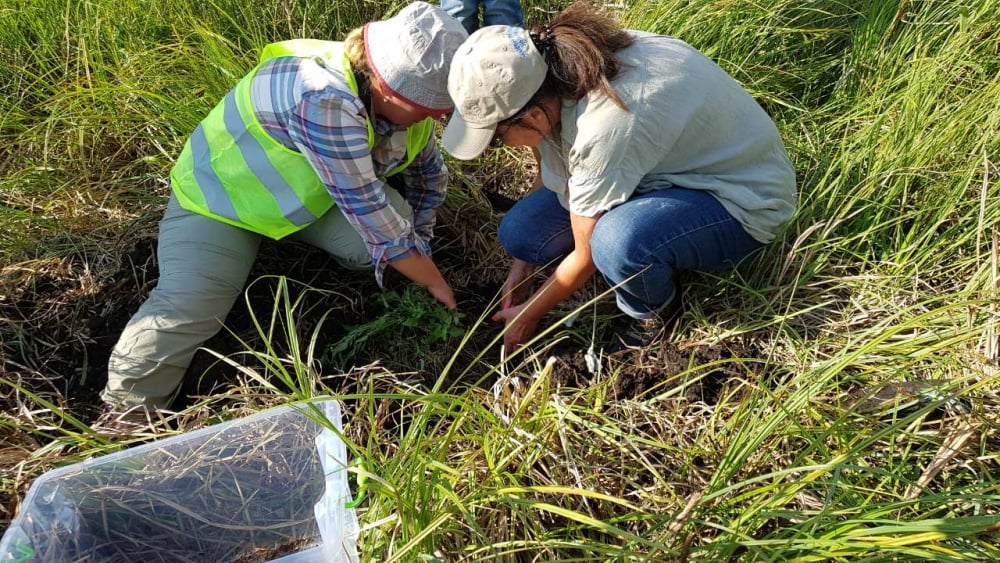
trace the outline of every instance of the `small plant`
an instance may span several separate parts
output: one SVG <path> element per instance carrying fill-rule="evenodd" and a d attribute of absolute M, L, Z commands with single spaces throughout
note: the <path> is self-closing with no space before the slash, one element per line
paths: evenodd
<path fill-rule="evenodd" d="M 424 342 L 428 344 L 463 335 L 465 331 L 460 325 L 463 313 L 443 307 L 428 293 L 420 288 L 411 285 L 401 294 L 394 292 L 386 292 L 380 296 L 380 301 L 387 310 L 386 316 L 398 321 L 401 326 L 427 330 L 427 336 Z"/>
<path fill-rule="evenodd" d="M 409 337 L 404 340 L 408 343 L 418 342 L 417 357 L 426 357 L 430 352 L 430 345 L 463 335 L 465 331 L 460 325 L 465 313 L 447 309 L 441 305 L 429 294 L 420 287 L 411 285 L 402 292 L 388 291 L 380 295 L 379 300 L 386 312 L 371 322 L 352 327 L 342 339 L 328 350 L 323 359 L 325 363 L 341 367 L 376 341 L 381 356 L 386 356 L 400 339 L 395 336 L 402 329 L 411 329 Z"/>

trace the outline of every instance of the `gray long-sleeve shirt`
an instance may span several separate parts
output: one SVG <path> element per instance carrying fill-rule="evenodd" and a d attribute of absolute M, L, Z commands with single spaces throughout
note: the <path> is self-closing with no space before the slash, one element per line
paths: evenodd
<path fill-rule="evenodd" d="M 636 38 L 634 44 L 618 53 L 625 66 L 611 84 L 630 110 L 624 111 L 611 99 L 596 91 L 577 101 L 564 101 L 559 138 L 547 137 L 539 148 L 542 158 L 542 179 L 546 186 L 559 194 L 562 205 L 577 215 L 592 217 L 628 200 L 633 194 L 675 186 L 708 191 L 738 220 L 753 238 L 768 243 L 794 212 L 796 201 L 795 174 L 775 124 L 747 91 L 710 59 L 679 39 L 632 31 Z"/>

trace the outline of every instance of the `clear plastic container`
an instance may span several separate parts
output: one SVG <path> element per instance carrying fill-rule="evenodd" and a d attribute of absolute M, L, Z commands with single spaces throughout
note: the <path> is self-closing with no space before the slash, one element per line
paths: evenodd
<path fill-rule="evenodd" d="M 348 479 L 346 446 L 330 425 L 341 430 L 341 412 L 336 400 L 323 400 L 309 404 L 285 406 L 46 472 L 33 483 L 16 518 L 0 541 L 0 561 L 41 562 L 235 562 L 329 563 L 358 561 L 356 542 L 358 527 L 355 511 L 344 506 L 351 501 Z"/>

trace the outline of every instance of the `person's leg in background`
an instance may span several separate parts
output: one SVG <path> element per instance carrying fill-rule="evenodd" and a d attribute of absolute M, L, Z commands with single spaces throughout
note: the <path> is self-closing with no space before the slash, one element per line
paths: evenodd
<path fill-rule="evenodd" d="M 460 22 L 469 34 L 475 32 L 479 27 L 479 10 L 481 0 L 441 0 L 441 8 Z"/>
<path fill-rule="evenodd" d="M 522 6 L 520 0 L 484 0 L 483 5 L 483 26 L 500 25 L 505 25 L 523 27 L 524 22 Z"/>
<path fill-rule="evenodd" d="M 619 308 L 633 319 L 651 319 L 674 302 L 677 290 L 675 278 L 677 271 L 716 271 L 734 267 L 764 245 L 746 232 L 709 192 L 673 187 L 637 195 L 603 215 L 598 222 L 591 239 L 592 250 L 595 264 L 608 283 L 618 287 L 615 291 Z"/>
<path fill-rule="evenodd" d="M 160 226 L 158 245 L 159 280 L 146 301 L 129 321 L 111 354 L 108 370 L 108 384 L 100 396 L 112 410 L 120 412 L 141 406 L 151 409 L 166 409 L 172 400 L 198 347 L 217 333 L 243 288 L 257 254 L 262 236 L 180 208 L 175 196 L 171 196 Z"/>

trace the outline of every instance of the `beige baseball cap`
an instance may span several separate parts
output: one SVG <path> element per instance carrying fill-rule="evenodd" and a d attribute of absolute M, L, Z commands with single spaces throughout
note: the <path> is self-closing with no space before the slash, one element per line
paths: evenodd
<path fill-rule="evenodd" d="M 391 18 L 366 24 L 364 28 L 365 47 L 369 65 L 374 73 L 397 95 L 426 110 L 437 111 L 451 111 L 453 104 L 447 92 L 448 70 L 453 57 L 459 46 L 468 38 L 468 33 L 460 23 L 437 6 L 419 1 L 407 5 Z"/>
<path fill-rule="evenodd" d="M 455 110 L 442 135 L 442 145 L 455 158 L 466 160 L 474 158 L 483 152 L 492 138 L 498 123 L 517 114 L 540 88 L 548 72 L 548 66 L 530 38 L 527 30 L 511 26 L 486 26 L 471 34 L 455 55 L 448 78 L 448 91 L 455 104 Z"/>

